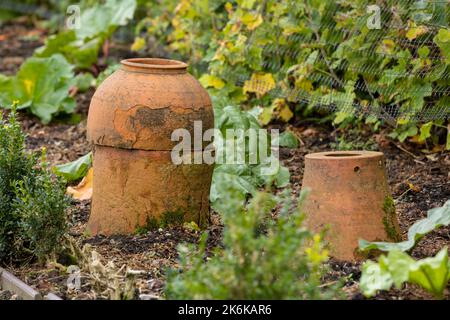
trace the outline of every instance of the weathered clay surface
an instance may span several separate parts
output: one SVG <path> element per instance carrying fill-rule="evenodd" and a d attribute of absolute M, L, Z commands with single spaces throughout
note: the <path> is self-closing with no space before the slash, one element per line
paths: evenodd
<path fill-rule="evenodd" d="M 171 150 L 178 142 L 171 141 L 171 135 L 174 130 L 180 128 L 186 128 L 194 137 L 194 121 L 202 121 L 203 130 L 213 128 L 213 113 L 211 101 L 207 93 L 196 79 L 186 72 L 186 65 L 178 61 L 159 59 L 129 59 L 124 61 L 125 65 L 105 80 L 97 90 L 92 98 L 88 118 L 87 139 L 97 145 L 113 146 L 130 149 L 153 150 Z"/>
<path fill-rule="evenodd" d="M 201 164 L 183 165 L 174 165 L 171 160 L 170 151 L 156 151 L 130 150 L 101 146 L 96 146 L 94 154 L 94 180 L 91 215 L 87 227 L 89 234 L 123 234 L 135 232 L 138 226 L 146 226 L 153 217 L 160 223 L 169 216 L 180 218 L 179 222 L 192 221 L 203 227 L 209 220 L 209 193 L 213 169 L 212 165 Z"/>
<path fill-rule="evenodd" d="M 326 152 L 307 155 L 305 159 L 305 168 L 302 188 L 308 188 L 310 191 L 303 208 L 307 216 L 307 224 L 314 230 L 319 231 L 329 226 L 327 237 L 331 250 L 331 255 L 342 260 L 354 260 L 362 257 L 358 252 L 358 240 L 363 239 L 371 241 L 394 241 L 399 240 L 399 229 L 394 205 L 390 193 L 386 178 L 384 158 L 383 154 L 379 152 L 357 151 L 350 151 L 346 152 Z"/>
<path fill-rule="evenodd" d="M 171 142 L 172 132 L 176 129 L 187 129 L 191 134 L 191 142 L 194 138 L 194 121 L 202 121 L 202 132 L 214 126 L 214 122 L 211 101 L 205 89 L 186 71 L 187 65 L 178 61 L 159 59 L 130 59 L 122 61 L 122 68 L 105 80 L 95 93 L 91 102 L 88 118 L 88 140 L 95 145 L 93 166 L 94 170 L 92 204 L 91 213 L 87 228 L 90 234 L 120 234 L 133 233 L 140 227 L 168 222 L 193 221 L 203 227 L 209 219 L 209 195 L 213 166 L 204 164 L 176 165 L 171 162 L 171 151 L 178 141 Z M 210 142 L 205 142 L 202 148 L 194 149 L 194 144 L 191 152 L 201 152 Z"/>

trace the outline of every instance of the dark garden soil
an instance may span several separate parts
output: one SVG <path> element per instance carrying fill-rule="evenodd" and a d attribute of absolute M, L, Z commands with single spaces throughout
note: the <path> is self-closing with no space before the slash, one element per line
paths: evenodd
<path fill-rule="evenodd" d="M 133 236 L 87 237 L 84 233 L 84 226 L 89 216 L 90 200 L 74 201 L 69 213 L 71 242 L 77 247 L 88 245 L 79 258 L 85 262 L 81 271 L 81 290 L 74 290 L 67 287 L 68 274 L 60 261 L 45 265 L 31 264 L 19 267 L 9 267 L 14 274 L 44 294 L 52 292 L 66 299 L 108 299 L 117 288 L 125 286 L 125 270 L 132 270 L 137 285 L 136 296 L 145 299 L 157 299 L 163 297 L 166 268 L 178 268 L 176 246 L 183 242 L 197 243 L 200 232 L 184 226 L 174 226 Z M 401 144 L 388 138 L 384 132 L 376 134 L 361 130 L 355 136 L 347 135 L 347 141 L 357 149 L 364 147 L 383 151 L 386 157 L 389 181 L 396 205 L 403 237 L 414 222 L 426 216 L 427 210 L 443 204 L 450 196 L 450 153 L 437 150 L 433 153 L 422 152 L 423 147 L 410 143 Z M 23 127 L 28 135 L 27 145 L 30 150 L 39 150 L 43 147 L 47 148 L 48 159 L 52 165 L 63 163 L 74 160 L 90 151 L 91 147 L 86 140 L 86 117 L 93 90 L 76 95 L 81 120 L 74 125 L 62 120 L 46 126 L 31 116 L 22 114 Z M 303 123 L 288 127 L 300 138 L 300 146 L 296 149 L 282 149 L 280 155 L 283 162 L 290 170 L 293 193 L 298 196 L 301 188 L 304 155 L 311 152 L 328 151 L 336 148 L 336 143 L 343 133 L 331 127 Z M 44 32 L 31 28 L 25 22 L 0 27 L 0 73 L 14 74 L 25 58 L 31 55 L 34 49 L 42 44 Z M 349 299 L 362 299 L 357 283 L 360 276 L 360 265 L 354 263 L 330 260 L 330 270 L 324 279 L 325 283 L 333 283 L 343 277 L 347 278 L 344 289 Z M 415 258 L 422 258 L 436 254 L 443 246 L 450 245 L 450 228 L 446 227 L 433 232 L 422 239 L 412 253 Z M 408 285 L 401 290 L 393 290 L 379 294 L 375 299 L 427 299 L 432 298 L 417 287 Z M 212 223 L 209 227 L 209 249 L 220 245 L 222 229 L 220 218 L 217 214 L 212 214 Z M 0 291 L 0 297 L 11 298 L 10 293 Z M 450 295 L 447 291 L 447 300 Z"/>

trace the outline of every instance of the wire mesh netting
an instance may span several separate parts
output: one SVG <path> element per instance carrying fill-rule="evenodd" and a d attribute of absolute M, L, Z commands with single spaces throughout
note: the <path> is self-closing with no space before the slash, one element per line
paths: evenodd
<path fill-rule="evenodd" d="M 299 2 L 291 2 L 292 12 L 286 20 L 280 21 L 278 25 L 304 26 L 287 36 L 285 26 L 271 30 L 264 29 L 265 37 L 272 40 L 264 44 L 255 42 L 261 30 L 248 31 L 246 35 L 246 54 L 254 50 L 262 50 L 261 73 L 284 74 L 283 78 L 276 84 L 269 78 L 239 74 L 231 67 L 225 70 L 228 78 L 234 78 L 234 83 L 252 92 L 268 92 L 272 96 L 298 103 L 306 107 L 354 115 L 371 116 L 390 121 L 404 120 L 427 121 L 450 118 L 450 1 L 409 0 L 385 1 L 323 1 L 319 19 L 313 8 L 299 7 Z M 272 12 L 264 12 L 264 20 L 277 19 Z"/>

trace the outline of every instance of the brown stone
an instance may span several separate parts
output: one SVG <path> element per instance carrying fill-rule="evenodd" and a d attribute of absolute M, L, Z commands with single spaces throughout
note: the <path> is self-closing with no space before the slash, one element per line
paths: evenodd
<path fill-rule="evenodd" d="M 364 239 L 370 241 L 399 241 L 399 229 L 393 201 L 386 178 L 384 156 L 381 152 L 358 151 L 341 151 L 337 152 L 325 152 L 310 154 L 305 157 L 305 168 L 302 188 L 310 190 L 303 207 L 307 217 L 307 225 L 317 232 L 329 226 L 326 238 L 330 245 L 331 255 L 338 259 L 345 260 L 356 260 L 363 257 L 358 251 L 358 239 Z"/>
<path fill-rule="evenodd" d="M 204 226 L 209 219 L 209 195 L 213 166 L 205 164 L 173 164 L 171 158 L 171 149 L 180 142 L 171 140 L 171 134 L 176 129 L 184 128 L 188 130 L 194 139 L 194 121 L 202 121 L 202 131 L 213 128 L 214 122 L 211 101 L 205 89 L 186 71 L 187 65 L 178 61 L 162 59 L 138 59 L 122 60 L 122 68 L 107 78 L 97 90 L 92 99 L 88 117 L 88 140 L 95 145 L 93 166 L 94 170 L 92 205 L 91 213 L 87 228 L 90 234 L 123 234 L 136 232 L 137 228 L 157 224 L 195 221 L 199 226 Z M 205 142 L 202 149 L 191 152 L 200 152 L 211 142 Z"/>

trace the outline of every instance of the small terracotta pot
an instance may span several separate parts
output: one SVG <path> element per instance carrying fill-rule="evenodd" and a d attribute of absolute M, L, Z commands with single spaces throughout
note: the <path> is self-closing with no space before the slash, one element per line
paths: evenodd
<path fill-rule="evenodd" d="M 213 166 L 207 164 L 177 165 L 172 163 L 170 153 L 173 147 L 180 142 L 171 140 L 172 132 L 176 129 L 185 128 L 194 138 L 194 121 L 202 121 L 202 131 L 213 127 L 214 121 L 211 101 L 206 91 L 197 80 L 187 73 L 187 64 L 173 60 L 145 58 L 123 60 L 121 69 L 117 70 L 101 84 L 93 96 L 89 110 L 87 129 L 88 140 L 94 144 L 94 173 L 92 207 L 87 227 L 89 234 L 123 234 L 135 232 L 137 228 L 150 223 L 159 223 L 165 220 L 193 221 L 203 227 L 209 219 L 209 196 Z M 204 143 L 200 148 L 192 148 L 192 152 L 201 152 L 208 143 Z"/>
<path fill-rule="evenodd" d="M 303 207 L 307 216 L 306 220 L 309 227 L 317 232 L 329 226 L 327 234 L 327 239 L 330 245 L 331 255 L 338 259 L 345 260 L 357 260 L 364 257 L 358 252 L 358 239 L 364 239 L 370 241 L 399 241 L 399 229 L 393 200 L 390 193 L 385 171 L 385 162 L 383 154 L 379 152 L 361 151 L 342 151 L 337 152 L 325 152 L 306 155 L 304 175 L 302 188 L 310 190 Z"/>

